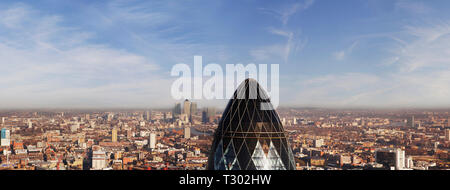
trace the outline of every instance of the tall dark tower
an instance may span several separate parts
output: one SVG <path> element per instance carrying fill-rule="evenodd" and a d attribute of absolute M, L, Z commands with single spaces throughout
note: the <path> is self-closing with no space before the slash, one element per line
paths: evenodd
<path fill-rule="evenodd" d="M 283 127 L 276 111 L 272 109 L 261 109 L 261 106 L 272 106 L 269 98 L 266 93 L 254 79 L 246 79 L 238 88 L 229 102 L 224 112 L 218 127 L 214 135 L 214 139 L 208 161 L 208 170 L 295 170 L 295 165 L 294 158 Z"/>

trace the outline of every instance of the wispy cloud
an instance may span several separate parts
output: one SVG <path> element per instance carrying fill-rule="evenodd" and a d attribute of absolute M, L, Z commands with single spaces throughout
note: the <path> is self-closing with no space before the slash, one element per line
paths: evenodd
<path fill-rule="evenodd" d="M 258 60 L 266 60 L 270 58 L 275 59 L 280 58 L 285 62 L 283 63 L 288 63 L 290 55 L 298 52 L 302 50 L 305 46 L 307 42 L 307 38 L 301 36 L 301 30 L 297 29 L 293 30 L 288 28 L 287 25 L 290 18 L 294 15 L 309 8 L 314 4 L 315 0 L 307 0 L 288 5 L 287 8 L 278 9 L 260 8 L 260 10 L 266 13 L 273 15 L 277 18 L 279 18 L 282 24 L 282 28 L 269 27 L 268 32 L 285 38 L 284 44 L 278 44 L 268 45 L 264 47 L 261 47 L 251 51 L 251 55 Z"/>
<path fill-rule="evenodd" d="M 450 25 L 446 22 L 436 23 L 418 26 L 406 26 L 404 30 L 390 35 L 394 35 L 392 39 L 393 46 L 386 42 L 386 48 L 390 50 L 390 55 L 384 59 L 385 72 L 375 73 L 369 72 L 330 74 L 321 76 L 311 77 L 306 80 L 301 80 L 296 83 L 298 93 L 292 92 L 286 92 L 287 98 L 291 101 L 303 106 L 348 107 L 446 107 L 450 106 L 450 65 L 450 58 L 445 55 L 450 55 Z M 335 58 L 345 58 L 358 43 L 356 41 L 348 48 Z M 362 46 L 359 48 L 368 48 Z"/>
<path fill-rule="evenodd" d="M 260 61 L 265 61 L 275 59 L 281 59 L 285 60 L 286 59 L 285 54 L 286 56 L 285 49 L 286 48 L 285 46 L 281 44 L 282 45 L 276 44 L 278 45 L 274 45 L 266 46 L 254 49 L 250 51 L 250 54 L 255 60 Z"/>
<path fill-rule="evenodd" d="M 301 51 L 306 45 L 309 40 L 305 37 L 301 36 L 300 32 L 295 33 L 288 30 L 284 30 L 271 28 L 270 27 L 269 32 L 275 35 L 282 37 L 285 41 L 282 43 L 273 44 L 260 47 L 254 49 L 250 51 L 250 55 L 255 59 L 261 61 L 276 61 L 276 63 L 279 63 L 279 60 L 283 60 L 284 64 L 289 62 L 289 57 L 293 54 Z"/>
<path fill-rule="evenodd" d="M 450 23 L 446 22 L 441 22 L 439 23 L 431 24 L 427 26 L 407 26 L 405 32 L 403 33 L 404 37 L 408 37 L 410 39 L 403 43 L 398 44 L 397 48 L 393 49 L 392 51 L 397 60 L 397 62 L 402 71 L 407 72 L 419 71 L 421 69 L 450 69 L 450 58 L 447 56 L 450 52 Z"/>
<path fill-rule="evenodd" d="M 284 46 L 283 53 L 282 57 L 285 63 L 289 62 L 288 61 L 289 55 L 290 55 L 293 48 L 294 43 L 296 43 L 294 40 L 294 33 L 289 31 L 284 30 L 270 29 L 270 31 L 271 33 L 285 37 L 287 41 Z"/>
<path fill-rule="evenodd" d="M 28 6 L 27 6 L 23 4 L 17 4 L 9 9 L 0 12 L 0 23 L 6 27 L 9 28 L 17 28 L 22 26 L 24 19 L 28 17 L 28 13 L 31 11 Z"/>
<path fill-rule="evenodd" d="M 110 15 L 108 16 L 112 16 L 111 20 L 117 21 L 121 21 L 132 22 L 136 24 L 155 25 L 163 24 L 171 19 L 171 15 L 165 12 L 161 11 L 157 11 L 156 7 L 161 7 L 164 2 L 155 2 L 143 1 L 145 2 L 138 1 L 134 1 L 114 0 L 109 2 L 108 7 Z"/>
<path fill-rule="evenodd" d="M 279 19 L 283 25 L 287 25 L 289 21 L 290 18 L 297 13 L 308 9 L 309 8 L 314 4 L 315 0 L 306 0 L 291 4 L 290 4 L 283 8 L 279 9 L 264 8 L 260 8 L 260 10 L 273 15 Z"/>
<path fill-rule="evenodd" d="M 336 53 L 333 53 L 334 58 L 337 60 L 341 61 L 348 57 L 348 55 L 349 55 L 353 52 L 354 48 L 358 45 L 359 41 L 356 41 L 354 42 L 347 48 L 343 50 L 335 52 Z"/>
<path fill-rule="evenodd" d="M 395 8 L 399 10 L 403 10 L 416 14 L 421 14 L 428 13 L 432 11 L 432 9 L 423 2 L 411 0 L 398 0 L 395 4 Z"/>

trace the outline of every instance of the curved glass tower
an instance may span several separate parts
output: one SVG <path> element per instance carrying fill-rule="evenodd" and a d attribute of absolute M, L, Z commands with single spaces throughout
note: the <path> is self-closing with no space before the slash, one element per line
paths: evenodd
<path fill-rule="evenodd" d="M 208 170 L 295 170 L 294 158 L 283 127 L 276 111 L 272 109 L 261 109 L 262 106 L 272 106 L 266 93 L 254 79 L 246 79 L 238 88 L 229 102 L 224 112 L 218 127 L 214 135 L 214 139 L 208 161 Z"/>

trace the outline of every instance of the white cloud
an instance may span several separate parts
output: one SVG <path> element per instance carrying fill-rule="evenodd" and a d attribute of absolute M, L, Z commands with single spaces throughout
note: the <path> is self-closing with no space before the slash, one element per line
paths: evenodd
<path fill-rule="evenodd" d="M 289 31 L 283 30 L 272 28 L 270 28 L 269 31 L 270 32 L 273 34 L 274 34 L 288 38 L 292 38 L 293 34 L 294 33 Z"/>
<path fill-rule="evenodd" d="M 155 106 L 170 105 L 171 101 L 167 94 L 171 79 L 162 78 L 156 71 L 160 68 L 147 57 L 101 44 L 90 43 L 89 41 L 94 35 L 76 28 L 68 28 L 63 26 L 64 18 L 54 15 L 44 15 L 23 4 L 16 4 L 0 12 L 4 16 L 0 23 L 0 53 L 0 92 L 0 99 L 5 101 L 0 101 L 0 107 L 112 107 L 135 106 L 139 107 L 150 106 L 150 102 Z M 19 12 L 18 16 L 7 16 Z M 150 99 L 157 99 L 162 100 L 155 102 Z"/>
<path fill-rule="evenodd" d="M 335 59 L 339 60 L 339 61 L 344 59 L 346 56 L 346 52 L 344 51 L 339 51 L 337 52 L 336 52 L 333 54 L 335 58 Z"/>
<path fill-rule="evenodd" d="M 20 27 L 23 23 L 21 22 L 24 21 L 29 15 L 27 14 L 31 11 L 28 6 L 27 6 L 23 4 L 16 4 L 16 5 L 8 9 L 1 12 L 0 13 L 0 23 L 5 26 L 9 28 L 16 28 Z"/>

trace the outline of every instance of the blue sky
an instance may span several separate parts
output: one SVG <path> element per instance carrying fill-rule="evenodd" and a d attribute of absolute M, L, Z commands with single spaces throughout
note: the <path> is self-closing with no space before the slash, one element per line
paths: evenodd
<path fill-rule="evenodd" d="M 280 106 L 346 107 L 450 107 L 450 2 L 443 0 L 344 0 L 340 1 L 330 0 L 264 1 L 258 0 L 188 1 L 138 1 L 126 0 L 96 1 L 80 0 L 76 1 L 60 0 L 18 1 L 2 0 L 0 5 L 0 108 L 32 108 L 53 107 L 57 108 L 130 107 L 170 107 L 175 102 L 170 95 L 170 86 L 175 78 L 169 75 L 172 66 L 178 63 L 193 64 L 193 55 L 202 55 L 204 63 L 233 64 L 239 63 L 280 64 Z M 223 105 L 223 101 L 200 101 L 204 106 Z"/>

